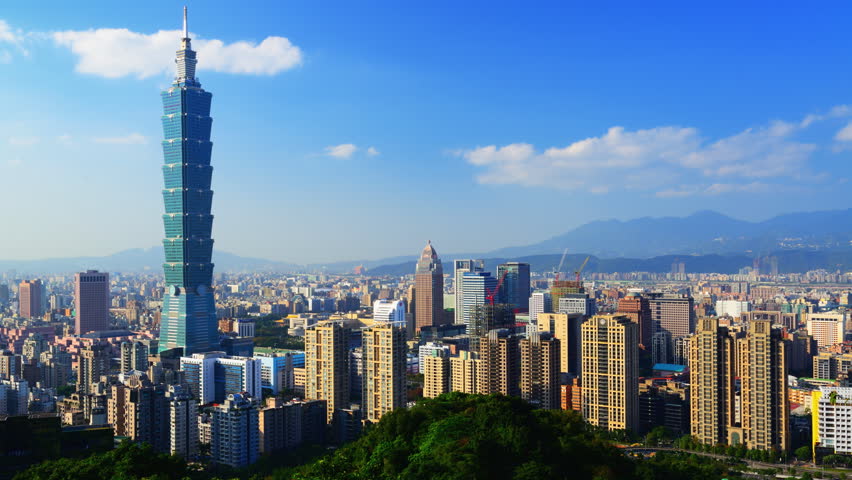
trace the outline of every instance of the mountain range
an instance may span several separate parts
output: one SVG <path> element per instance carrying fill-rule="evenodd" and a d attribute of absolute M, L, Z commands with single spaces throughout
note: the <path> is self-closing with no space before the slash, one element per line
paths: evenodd
<path fill-rule="evenodd" d="M 852 209 L 783 214 L 758 223 L 740 220 L 712 211 L 701 211 L 685 217 L 644 217 L 626 221 L 612 220 L 593 221 L 546 240 L 524 246 L 507 247 L 488 252 L 458 253 L 439 253 L 447 265 L 454 258 L 483 258 L 494 265 L 510 260 L 527 261 L 538 271 L 551 270 L 558 262 L 565 248 L 574 255 L 565 260 L 568 267 L 580 264 L 587 254 L 592 256 L 587 271 L 668 271 L 675 259 L 686 262 L 688 271 L 731 272 L 751 264 L 752 257 L 772 254 L 779 257 L 781 271 L 799 271 L 791 268 L 826 268 L 831 269 L 852 267 L 847 262 L 848 253 L 852 251 Z M 82 257 L 35 260 L 0 260 L 0 272 L 12 269 L 30 273 L 71 272 L 89 269 L 131 272 L 160 271 L 163 258 L 162 246 L 145 249 L 133 249 L 102 257 Z M 294 272 L 301 271 L 340 273 L 351 272 L 356 265 L 364 265 L 373 274 L 401 274 L 412 273 L 420 245 L 410 255 L 378 259 L 303 265 L 241 256 L 214 250 L 213 258 L 217 272 L 264 271 Z"/>

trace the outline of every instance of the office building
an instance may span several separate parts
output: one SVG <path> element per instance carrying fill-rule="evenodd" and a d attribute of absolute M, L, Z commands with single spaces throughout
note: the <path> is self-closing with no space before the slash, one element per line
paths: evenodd
<path fill-rule="evenodd" d="M 259 409 L 252 398 L 239 394 L 229 394 L 223 404 L 214 406 L 212 411 L 211 426 L 211 458 L 214 463 L 227 465 L 233 468 L 239 468 L 247 466 L 258 460 L 260 452 Z"/>
<path fill-rule="evenodd" d="M 192 50 L 188 32 L 185 27 L 180 49 L 177 53 L 177 75 L 171 87 L 161 94 L 164 112 L 161 118 L 164 132 L 163 196 L 165 207 L 164 221 L 165 235 L 163 242 L 165 253 L 164 269 L 166 289 L 163 300 L 159 350 L 181 348 L 186 356 L 219 348 L 215 305 L 212 284 L 213 265 L 211 261 L 213 242 L 211 235 L 213 217 L 211 213 L 212 196 L 211 185 L 212 168 L 210 164 L 212 147 L 210 136 L 212 121 L 210 110 L 212 94 L 203 90 L 195 76 L 196 64 L 196 52 Z"/>
<path fill-rule="evenodd" d="M 559 303 L 556 309 L 557 313 L 578 313 L 588 317 L 596 314 L 597 312 L 595 299 L 590 297 L 586 292 L 582 294 L 568 294 L 562 295 L 559 299 Z"/>
<path fill-rule="evenodd" d="M 481 340 L 490 330 L 511 327 L 514 325 L 514 314 L 509 305 L 485 303 L 474 305 L 469 313 L 469 323 L 467 326 L 466 332 L 470 339 L 470 349 L 474 351 L 478 351 Z"/>
<path fill-rule="evenodd" d="M 75 274 L 75 334 L 80 335 L 95 331 L 105 331 L 110 329 L 110 320 L 109 316 L 110 296 L 109 275 L 95 270 L 89 270 L 85 272 Z"/>
<path fill-rule="evenodd" d="M 498 279 L 503 279 L 499 293 L 500 303 L 509 305 L 513 312 L 529 312 L 530 283 L 530 265 L 527 263 L 515 262 L 510 262 L 498 265 L 497 276 Z"/>
<path fill-rule="evenodd" d="M 687 295 L 681 295 L 653 293 L 648 298 L 652 321 L 655 327 L 654 332 L 663 331 L 668 332 L 672 339 L 689 335 L 694 334 L 695 322 L 694 301 L 692 297 Z"/>
<path fill-rule="evenodd" d="M 560 340 L 554 338 L 550 332 L 534 333 L 527 338 L 521 339 L 519 343 L 520 355 L 520 372 L 519 386 L 521 398 L 540 408 L 547 409 L 560 409 Z"/>
<path fill-rule="evenodd" d="M 787 347 L 780 328 L 773 328 L 770 321 L 759 320 L 751 323 L 748 331 L 744 338 L 737 339 L 737 353 L 740 360 L 742 441 L 747 448 L 766 450 L 775 449 L 787 451 L 790 445 L 789 395 L 787 381 Z M 738 432 L 734 431 L 729 437 L 729 444 L 739 443 L 735 437 Z"/>
<path fill-rule="evenodd" d="M 454 292 L 455 298 L 454 323 L 459 324 L 465 324 L 463 313 L 463 291 L 464 293 L 463 277 L 464 273 L 471 272 L 484 272 L 484 260 L 464 259 L 466 260 L 454 260 Z"/>
<path fill-rule="evenodd" d="M 842 343 L 844 340 L 844 334 L 847 317 L 846 312 L 842 313 L 809 313 L 807 316 L 807 333 L 814 338 L 820 348 Z"/>
<path fill-rule="evenodd" d="M 340 323 L 332 322 L 323 322 L 305 329 L 305 398 L 311 400 L 324 400 L 326 403 L 328 424 L 333 421 L 335 409 L 348 408 L 350 395 L 349 384 L 348 347 L 349 329 L 343 327 Z"/>
<path fill-rule="evenodd" d="M 405 305 L 402 300 L 376 300 L 373 304 L 373 319 L 376 324 L 387 324 L 402 328 L 406 328 L 406 316 Z"/>
<path fill-rule="evenodd" d="M 654 325 L 651 314 L 650 304 L 648 299 L 634 292 L 628 294 L 618 301 L 617 314 L 626 316 L 639 325 L 640 345 L 646 348 L 650 348 L 652 338 L 654 331 Z"/>
<path fill-rule="evenodd" d="M 443 270 L 440 258 L 429 241 L 423 250 L 416 267 L 415 278 L 415 326 L 418 333 L 422 327 L 430 327 L 444 324 L 443 293 Z"/>
<path fill-rule="evenodd" d="M 261 360 L 247 357 L 226 356 L 224 352 L 208 352 L 194 354 L 188 357 L 180 357 L 180 368 L 184 373 L 185 383 L 192 394 L 201 404 L 207 404 L 213 402 L 222 403 L 228 395 L 236 393 L 245 393 L 254 398 L 261 398 L 262 392 L 261 367 Z"/>
<path fill-rule="evenodd" d="M 728 444 L 728 426 L 734 424 L 735 395 L 733 371 L 734 357 L 734 338 L 729 335 L 726 327 L 720 326 L 717 318 L 701 318 L 698 323 L 698 328 L 690 343 L 689 363 L 693 366 L 690 373 L 690 415 L 691 435 L 701 443 L 707 445 Z"/>
<path fill-rule="evenodd" d="M 627 317 L 616 315 L 596 315 L 582 323 L 582 410 L 584 418 L 593 425 L 610 430 L 630 429 L 636 431 L 639 425 L 638 410 L 638 348 L 639 326 Z"/>
<path fill-rule="evenodd" d="M 383 415 L 393 410 L 404 406 L 406 397 L 405 383 L 406 363 L 406 337 L 404 329 L 390 325 L 377 325 L 363 331 L 364 379 L 364 385 L 361 405 L 365 420 L 372 422 L 378 422 Z"/>
<path fill-rule="evenodd" d="M 43 305 L 44 287 L 40 279 L 34 280 L 26 280 L 20 283 L 18 292 L 19 310 L 19 315 L 24 318 L 39 318 L 44 314 L 42 306 Z"/>
<path fill-rule="evenodd" d="M 305 356 L 304 352 L 295 352 L 288 352 L 260 353 L 255 354 L 254 358 L 260 361 L 261 371 L 261 382 L 262 388 L 270 391 L 273 395 L 277 395 L 283 390 L 294 390 L 295 384 L 294 369 L 298 367 L 303 368 Z"/>
<path fill-rule="evenodd" d="M 537 292 L 532 294 L 529 300 L 529 310 L 530 322 L 533 324 L 537 324 L 537 318 L 538 314 L 551 312 L 552 310 L 550 293 L 544 292 Z"/>
<path fill-rule="evenodd" d="M 480 344 L 479 356 L 482 361 L 481 370 L 476 373 L 482 376 L 482 384 L 484 391 L 478 392 L 485 394 L 499 393 L 506 396 L 520 396 L 519 384 L 520 364 L 519 337 L 510 333 L 508 329 L 496 329 L 488 332 L 487 336 L 481 339 Z"/>
<path fill-rule="evenodd" d="M 463 295 L 461 300 L 462 308 L 462 321 L 468 328 L 467 333 L 470 335 L 484 335 L 483 331 L 475 330 L 471 322 L 471 318 L 474 313 L 474 309 L 483 305 L 490 304 L 488 297 L 496 292 L 498 282 L 497 279 L 491 276 L 490 272 L 467 272 L 462 275 Z"/>

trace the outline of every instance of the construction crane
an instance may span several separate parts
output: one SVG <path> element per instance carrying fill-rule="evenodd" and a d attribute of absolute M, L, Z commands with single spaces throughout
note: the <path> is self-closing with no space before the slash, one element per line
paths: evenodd
<path fill-rule="evenodd" d="M 564 251 L 558 266 L 555 270 L 554 273 L 554 282 L 555 282 L 559 281 L 560 273 L 565 260 L 566 256 L 568 252 L 568 248 L 567 247 Z"/>
<path fill-rule="evenodd" d="M 505 270 L 499 279 L 497 284 L 493 291 L 489 293 L 486 289 L 486 299 L 490 305 L 494 305 L 494 297 L 498 294 L 501 287 L 508 273 L 508 270 Z"/>
<path fill-rule="evenodd" d="M 587 256 L 579 268 L 574 272 L 576 276 L 576 281 L 578 284 L 581 280 L 581 274 L 584 269 L 586 266 L 591 256 Z"/>

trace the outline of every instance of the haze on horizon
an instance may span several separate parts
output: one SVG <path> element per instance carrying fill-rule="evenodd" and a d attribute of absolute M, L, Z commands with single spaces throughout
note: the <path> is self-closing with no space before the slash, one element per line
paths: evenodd
<path fill-rule="evenodd" d="M 771 9 L 731 2 L 702 6 L 674 4 L 602 6 L 545 2 L 531 9 L 516 3 L 400 5 L 389 1 L 371 5 L 252 2 L 238 9 L 227 2 L 189 2 L 190 26 L 198 52 L 199 79 L 213 92 L 213 204 L 215 249 L 245 256 L 304 263 L 415 255 L 430 238 L 439 253 L 480 252 L 541 241 L 593 220 L 687 215 L 709 209 L 740 219 L 759 220 L 790 212 L 852 207 L 847 183 L 852 143 L 852 41 L 844 33 L 852 5 L 835 1 L 816 5 L 776 5 Z M 19 5 L 0 13 L 0 126 L 0 190 L 4 195 L 0 259 L 18 259 L 108 255 L 121 250 L 159 245 L 162 238 L 160 90 L 170 83 L 181 21 L 180 7 L 164 0 L 137 5 L 94 2 L 85 8 L 51 0 L 35 6 Z"/>

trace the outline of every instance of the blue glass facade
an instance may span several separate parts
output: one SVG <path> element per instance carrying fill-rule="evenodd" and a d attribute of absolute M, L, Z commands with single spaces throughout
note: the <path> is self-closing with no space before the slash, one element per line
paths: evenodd
<path fill-rule="evenodd" d="M 177 76 L 171 88 L 161 93 L 164 112 L 162 119 L 164 138 L 162 143 L 164 158 L 163 170 L 164 184 L 163 195 L 165 210 L 163 217 L 165 236 L 163 242 L 165 253 L 164 271 L 166 287 L 160 333 L 160 350 L 182 348 L 184 356 L 219 348 L 212 285 L 213 264 L 212 259 L 213 240 L 211 234 L 213 217 L 211 213 L 212 195 L 211 184 L 212 170 L 211 161 L 212 143 L 210 139 L 212 120 L 210 113 L 212 94 L 203 90 L 195 77 L 196 54 L 191 48 L 190 38 L 183 38 L 181 48 L 177 53 Z"/>

